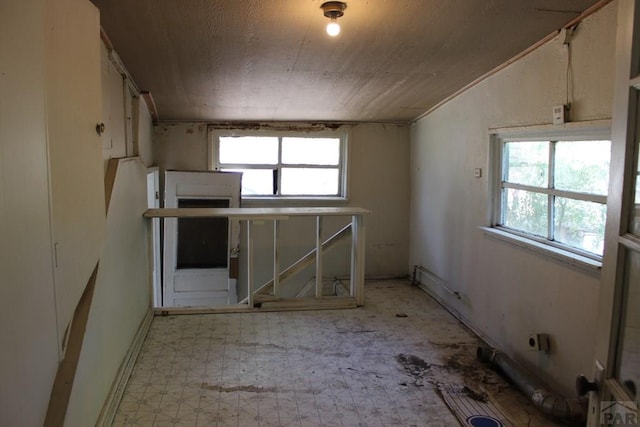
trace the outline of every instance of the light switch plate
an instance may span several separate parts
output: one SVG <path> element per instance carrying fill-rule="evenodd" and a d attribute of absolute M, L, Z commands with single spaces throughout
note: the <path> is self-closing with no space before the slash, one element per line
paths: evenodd
<path fill-rule="evenodd" d="M 555 125 L 564 124 L 567 120 L 567 110 L 566 105 L 562 105 L 554 106 L 553 109 L 553 124 Z"/>

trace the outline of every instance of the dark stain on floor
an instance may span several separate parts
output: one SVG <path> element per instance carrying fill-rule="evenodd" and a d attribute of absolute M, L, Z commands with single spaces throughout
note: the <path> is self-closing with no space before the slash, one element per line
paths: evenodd
<path fill-rule="evenodd" d="M 229 386 L 227 387 L 219 385 L 211 385 L 204 382 L 201 388 L 208 390 L 221 392 L 226 393 L 234 392 L 238 391 L 243 392 L 262 393 L 271 392 L 277 392 L 277 387 L 264 387 L 251 385 L 243 386 Z"/>

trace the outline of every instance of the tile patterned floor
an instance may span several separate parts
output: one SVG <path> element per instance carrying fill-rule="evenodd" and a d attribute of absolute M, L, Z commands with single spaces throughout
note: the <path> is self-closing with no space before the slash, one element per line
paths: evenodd
<path fill-rule="evenodd" d="M 366 284 L 365 307 L 357 309 L 296 312 L 191 315 L 155 317 L 116 415 L 114 426 L 345 426 L 456 426 L 457 422 L 437 392 L 437 383 L 482 384 L 520 426 L 551 426 L 555 424 L 545 419 L 521 396 L 492 371 L 475 360 L 475 351 L 480 341 L 423 292 L 401 281 L 371 281 Z M 421 360 L 425 363 L 410 364 L 408 360 Z"/>

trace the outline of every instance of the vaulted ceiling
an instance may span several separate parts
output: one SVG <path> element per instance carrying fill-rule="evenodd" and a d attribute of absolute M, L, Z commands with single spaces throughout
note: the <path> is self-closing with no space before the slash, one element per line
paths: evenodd
<path fill-rule="evenodd" d="M 100 9 L 102 27 L 135 81 L 142 90 L 152 92 L 160 121 L 350 121 L 409 122 L 458 90 L 570 22 L 599 1 L 595 0 L 348 0 L 344 16 L 338 20 L 343 30 L 337 38 L 330 38 L 324 30 L 328 20 L 319 8 L 324 0 L 91 0 Z"/>

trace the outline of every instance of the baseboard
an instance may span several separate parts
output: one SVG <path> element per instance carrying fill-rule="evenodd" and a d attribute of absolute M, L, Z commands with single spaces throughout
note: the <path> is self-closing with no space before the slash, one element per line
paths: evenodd
<path fill-rule="evenodd" d="M 149 308 L 139 328 L 125 357 L 115 378 L 110 392 L 106 399 L 101 412 L 96 423 L 97 427 L 110 427 L 115 417 L 117 409 L 136 361 L 148 332 L 154 315 L 153 309 Z"/>
<path fill-rule="evenodd" d="M 416 286 L 426 293 L 448 312 L 464 325 L 468 329 L 485 343 L 493 348 L 501 348 L 485 334 L 475 328 L 470 321 L 454 308 L 435 292 L 430 289 L 430 287 L 423 283 L 419 282 Z"/>

